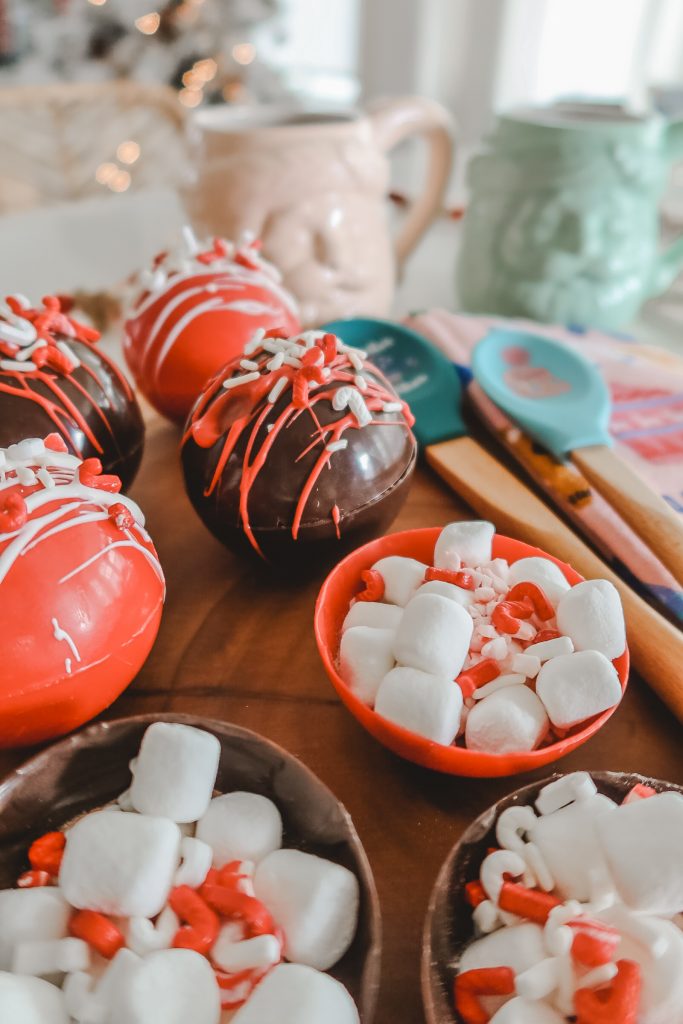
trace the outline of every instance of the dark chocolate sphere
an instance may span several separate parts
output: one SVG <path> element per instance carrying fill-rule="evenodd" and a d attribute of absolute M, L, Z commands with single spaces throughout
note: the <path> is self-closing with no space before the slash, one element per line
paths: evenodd
<path fill-rule="evenodd" d="M 0 311 L 0 447 L 6 447 L 27 437 L 44 437 L 51 433 L 59 433 L 71 452 L 83 459 L 99 458 L 105 473 L 120 476 L 125 490 L 131 483 L 140 465 L 144 442 L 144 422 L 133 391 L 121 371 L 94 346 L 98 333 L 64 315 L 58 299 L 45 299 L 46 307 L 41 310 L 26 308 L 16 299 L 9 299 L 11 305 Z"/>
<path fill-rule="evenodd" d="M 417 453 L 410 412 L 377 368 L 329 334 L 310 332 L 293 339 L 265 338 L 247 347 L 245 359 L 231 362 L 205 387 L 188 420 L 181 447 L 186 489 L 196 510 L 211 532 L 229 548 L 257 553 L 271 563 L 306 569 L 322 564 L 384 531 L 395 517 L 407 495 Z"/>

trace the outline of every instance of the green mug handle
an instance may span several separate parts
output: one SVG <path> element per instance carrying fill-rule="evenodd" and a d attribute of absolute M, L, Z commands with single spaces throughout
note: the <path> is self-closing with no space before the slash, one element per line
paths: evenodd
<path fill-rule="evenodd" d="M 650 296 L 658 295 L 669 287 L 683 267 L 683 234 L 662 252 L 658 258 L 649 292 Z M 664 139 L 665 155 L 668 162 L 673 163 L 683 159 L 683 119 L 670 122 L 666 130 Z"/>

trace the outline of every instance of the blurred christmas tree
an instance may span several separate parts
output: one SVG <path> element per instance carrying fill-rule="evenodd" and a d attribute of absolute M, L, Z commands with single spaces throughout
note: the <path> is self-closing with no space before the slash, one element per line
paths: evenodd
<path fill-rule="evenodd" d="M 168 83 L 179 91 L 180 100 L 188 107 L 218 101 L 273 100 L 281 97 L 286 90 L 277 63 L 278 50 L 286 40 L 284 12 L 287 0 L 156 0 L 97 0 L 0 0 L 0 60 L 4 78 L 19 82 L 86 81 L 121 78 Z"/>

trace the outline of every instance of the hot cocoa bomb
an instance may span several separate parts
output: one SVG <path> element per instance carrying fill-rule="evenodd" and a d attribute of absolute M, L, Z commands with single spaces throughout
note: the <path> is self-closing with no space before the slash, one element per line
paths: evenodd
<path fill-rule="evenodd" d="M 187 492 L 197 512 L 214 535 L 232 549 L 252 552 L 274 564 L 305 572 L 384 531 L 397 514 L 408 493 L 417 453 L 410 410 L 375 366 L 359 351 L 346 346 L 334 334 L 312 331 L 287 339 L 265 336 L 261 330 L 245 348 L 243 356 L 227 365 L 206 387 L 189 417 L 182 443 L 182 456 Z"/>
<path fill-rule="evenodd" d="M 183 423 L 206 382 L 231 359 L 237 357 L 256 329 L 277 328 L 286 335 L 301 330 L 295 298 L 280 284 L 280 275 L 276 267 L 260 256 L 260 242 L 248 239 L 238 244 L 218 238 L 200 243 L 189 229 L 185 229 L 181 243 L 176 250 L 157 257 L 151 270 L 145 271 L 139 277 L 140 293 L 126 322 L 124 345 L 125 356 L 138 387 L 152 405 L 167 418 Z"/>
<path fill-rule="evenodd" d="M 66 310 L 69 301 L 52 296 L 45 297 L 41 307 L 33 308 L 24 296 L 12 296 L 0 305 L 0 446 L 9 446 L 26 437 L 41 437 L 52 432 L 59 433 L 71 453 L 82 459 L 99 458 L 104 471 L 119 476 L 125 489 L 131 484 L 141 462 L 144 440 L 144 426 L 140 410 L 132 390 L 122 373 L 95 345 L 100 336 L 97 331 L 71 317 Z"/>

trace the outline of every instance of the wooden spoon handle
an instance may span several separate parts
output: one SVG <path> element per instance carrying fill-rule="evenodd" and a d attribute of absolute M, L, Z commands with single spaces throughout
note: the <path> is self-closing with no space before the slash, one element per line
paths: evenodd
<path fill-rule="evenodd" d="M 586 578 L 603 578 L 612 582 L 620 593 L 626 621 L 628 642 L 634 667 L 683 723 L 683 634 L 635 593 L 559 518 L 534 494 L 484 449 L 468 436 L 426 447 L 426 459 L 446 481 L 480 516 L 490 519 L 501 532 L 537 546 L 570 564 Z"/>
<path fill-rule="evenodd" d="M 593 446 L 572 451 L 572 460 L 633 529 L 648 545 L 679 582 L 683 584 L 683 520 L 633 469 L 606 446 Z"/>

